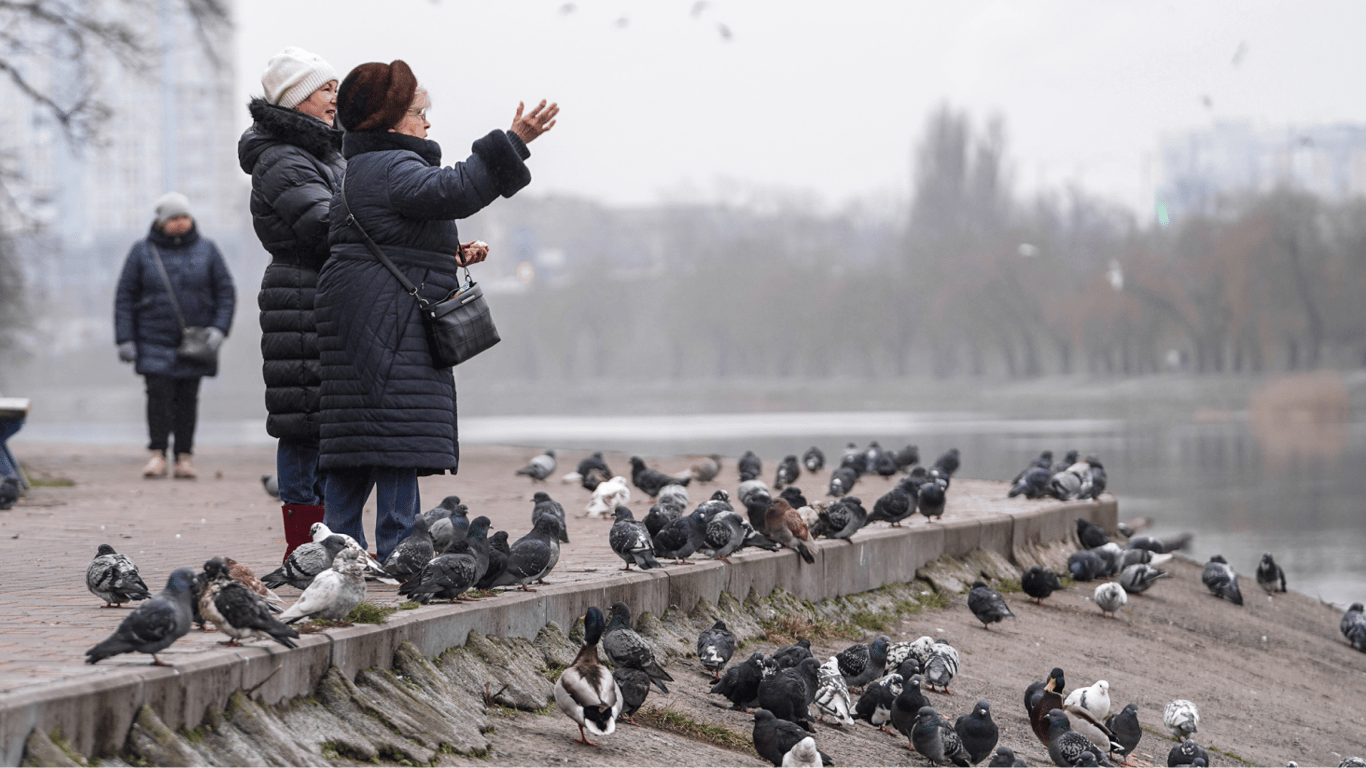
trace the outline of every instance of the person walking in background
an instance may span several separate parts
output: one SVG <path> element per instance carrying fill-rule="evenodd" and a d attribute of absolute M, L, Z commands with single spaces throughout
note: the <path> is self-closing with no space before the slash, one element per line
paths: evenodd
<path fill-rule="evenodd" d="M 319 272 L 329 255 L 328 231 L 331 202 L 346 161 L 341 156 L 341 131 L 334 128 L 338 77 L 333 67 L 320 57 L 296 47 L 287 47 L 271 59 L 261 78 L 265 98 L 253 98 L 247 107 L 254 121 L 238 141 L 239 166 L 253 178 L 250 208 L 256 233 L 272 260 L 264 272 L 258 297 L 268 434 L 278 439 L 276 474 L 286 537 L 285 558 L 296 547 L 311 540 L 310 526 L 323 520 L 323 481 L 319 470 L 319 363 L 313 300 Z"/>
<path fill-rule="evenodd" d="M 175 478 L 196 479 L 192 459 L 200 378 L 217 374 L 217 363 L 194 362 L 177 356 L 183 325 L 209 328 L 209 345 L 216 350 L 229 332 L 235 308 L 235 288 L 226 263 L 215 244 L 198 233 L 186 196 L 174 191 L 161 197 L 155 205 L 155 220 L 147 237 L 135 243 L 125 260 L 116 290 L 114 326 L 119 359 L 134 364 L 136 372 L 145 377 L 150 457 L 142 472 L 147 479 L 168 476 L 167 451 L 170 435 L 174 432 Z"/>
<path fill-rule="evenodd" d="M 381 562 L 411 529 L 419 509 L 418 476 L 458 469 L 456 395 L 452 370 L 433 367 L 416 303 L 362 241 L 361 227 L 428 299 L 440 300 L 458 288 L 457 267 L 484 261 L 489 249 L 481 243 L 459 243 L 456 220 L 473 214 L 500 197 L 510 197 L 530 182 L 527 144 L 552 127 L 559 107 L 543 102 L 525 115 L 519 104 L 510 130 L 495 130 L 473 142 L 473 155 L 452 167 L 441 167 L 441 146 L 426 138 L 431 100 L 404 61 L 374 62 L 357 66 L 342 80 L 337 99 L 338 117 L 346 131 L 342 148 L 348 164 L 330 223 L 331 256 L 321 272 L 315 301 L 322 368 L 320 464 L 326 475 L 326 525 L 335 532 L 349 534 L 365 545 L 361 513 L 372 488 L 376 493 L 376 547 Z"/>

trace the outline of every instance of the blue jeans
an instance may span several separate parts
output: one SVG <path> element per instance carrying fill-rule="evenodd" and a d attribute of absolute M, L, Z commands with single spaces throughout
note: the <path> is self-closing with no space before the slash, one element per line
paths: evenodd
<path fill-rule="evenodd" d="M 12 457 L 5 442 L 20 430 L 24 423 L 24 418 L 0 420 L 0 479 L 5 477 L 18 475 L 18 469 L 12 461 Z"/>
<path fill-rule="evenodd" d="M 371 489 L 375 490 L 377 512 L 376 531 L 378 560 L 382 563 L 402 539 L 412 532 L 415 519 L 420 510 L 417 470 L 413 468 L 363 467 L 354 469 L 334 470 L 325 473 L 325 523 L 333 532 L 349 534 L 368 550 L 369 546 L 364 535 L 362 514 Z"/>
<path fill-rule="evenodd" d="M 317 440 L 290 438 L 279 438 L 277 448 L 277 480 L 280 499 L 283 504 L 302 505 L 319 505 L 323 503 L 324 493 L 324 483 L 322 475 L 318 468 L 319 444 Z"/>

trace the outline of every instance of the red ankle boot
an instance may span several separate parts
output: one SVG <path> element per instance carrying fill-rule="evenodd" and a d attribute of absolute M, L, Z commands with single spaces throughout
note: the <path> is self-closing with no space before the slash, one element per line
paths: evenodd
<path fill-rule="evenodd" d="M 287 504 L 282 506 L 283 522 L 287 548 L 282 559 L 282 564 L 296 548 L 304 544 L 312 541 L 311 530 L 312 524 L 324 521 L 324 505 L 293 505 Z"/>

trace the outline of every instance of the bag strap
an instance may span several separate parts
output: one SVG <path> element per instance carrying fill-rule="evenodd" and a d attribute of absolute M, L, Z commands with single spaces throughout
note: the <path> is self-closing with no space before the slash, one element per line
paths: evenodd
<path fill-rule="evenodd" d="M 158 250 L 155 245 L 148 239 L 147 244 L 151 250 L 159 270 L 161 276 L 167 287 L 172 308 L 182 333 L 184 333 L 186 326 L 185 320 L 179 304 L 175 290 Z"/>

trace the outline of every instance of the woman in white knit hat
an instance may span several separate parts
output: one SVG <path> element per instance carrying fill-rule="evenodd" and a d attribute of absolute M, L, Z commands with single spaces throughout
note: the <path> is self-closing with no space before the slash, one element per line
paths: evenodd
<path fill-rule="evenodd" d="M 264 272 L 259 297 L 268 433 L 277 439 L 277 478 L 288 551 L 310 539 L 309 527 L 323 519 L 323 482 L 317 468 L 319 439 L 318 412 L 319 367 L 313 306 L 318 273 L 329 254 L 328 238 L 330 203 L 346 163 L 340 154 L 341 132 L 334 128 L 338 75 L 329 63 L 315 54 L 290 46 L 271 58 L 261 78 L 264 96 L 251 99 L 249 110 L 254 122 L 242 135 L 238 149 L 241 168 L 252 176 L 251 210 L 256 234 L 273 259 Z"/>

